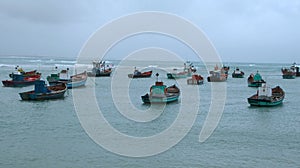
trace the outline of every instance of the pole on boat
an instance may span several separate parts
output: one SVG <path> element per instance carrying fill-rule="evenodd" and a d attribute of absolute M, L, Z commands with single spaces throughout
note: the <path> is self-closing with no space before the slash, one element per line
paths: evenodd
<path fill-rule="evenodd" d="M 159 73 L 156 73 L 157 81 L 158 83 L 158 79 Z"/>

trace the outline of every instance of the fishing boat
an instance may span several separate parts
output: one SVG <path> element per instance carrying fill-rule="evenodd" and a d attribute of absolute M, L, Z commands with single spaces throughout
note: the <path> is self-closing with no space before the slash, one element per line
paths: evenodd
<path fill-rule="evenodd" d="M 41 76 L 40 74 L 29 76 L 24 76 L 21 74 L 15 74 L 13 75 L 12 76 L 12 80 L 6 80 L 2 81 L 3 85 L 6 87 L 22 87 L 32 85 L 36 82 L 35 81 L 39 80 Z"/>
<path fill-rule="evenodd" d="M 87 80 L 87 72 L 85 71 L 81 73 L 70 76 L 68 72 L 69 69 L 65 70 L 62 70 L 60 73 L 56 74 L 51 74 L 51 75 L 47 77 L 47 80 L 50 85 L 57 85 L 59 83 L 65 83 L 68 89 L 84 86 Z"/>
<path fill-rule="evenodd" d="M 191 78 L 187 79 L 187 84 L 190 85 L 200 85 L 204 83 L 204 80 L 202 76 L 197 74 L 193 74 Z"/>
<path fill-rule="evenodd" d="M 241 72 L 239 68 L 237 68 L 233 71 L 232 76 L 232 78 L 244 78 L 244 73 L 242 70 Z"/>
<path fill-rule="evenodd" d="M 87 73 L 89 75 L 87 76 L 94 77 L 109 77 L 111 75 L 112 71 L 112 70 L 114 66 L 111 62 L 107 61 L 93 61 L 93 66 L 92 71 Z"/>
<path fill-rule="evenodd" d="M 41 73 L 37 72 L 37 70 L 28 71 L 24 71 L 21 67 L 17 66 L 15 68 L 15 72 L 13 72 L 10 74 L 9 75 L 10 78 L 13 78 L 14 75 L 23 75 L 25 77 L 33 76 L 37 75 L 41 75 Z"/>
<path fill-rule="evenodd" d="M 173 69 L 173 72 L 171 72 L 167 73 L 167 78 L 170 79 L 184 78 L 189 77 L 191 76 L 193 72 L 196 72 L 196 68 L 194 67 L 192 63 L 188 62 L 184 63 L 184 66 L 183 71 L 179 72 L 177 72 L 177 69 Z"/>
<path fill-rule="evenodd" d="M 152 70 L 144 72 L 142 72 L 138 70 L 135 68 L 133 74 L 128 74 L 128 77 L 131 78 L 146 78 L 151 77 L 152 74 Z"/>
<path fill-rule="evenodd" d="M 259 106 L 266 107 L 275 106 L 281 104 L 282 104 L 283 101 L 285 96 L 285 93 L 281 87 L 277 86 L 273 88 L 272 88 L 268 86 L 264 83 L 260 88 L 259 86 L 257 93 L 252 96 L 248 98 L 248 103 L 252 106 Z"/>
<path fill-rule="evenodd" d="M 87 80 L 87 73 L 85 70 L 84 72 L 77 74 L 74 75 L 69 78 L 71 79 L 67 81 L 66 84 L 68 89 L 80 87 L 84 86 Z"/>
<path fill-rule="evenodd" d="M 295 79 L 296 77 L 296 69 L 292 68 L 282 68 L 281 70 L 283 79 Z"/>
<path fill-rule="evenodd" d="M 255 75 L 252 73 L 249 75 L 248 80 L 248 86 L 251 87 L 261 87 L 263 83 L 267 83 L 261 78 L 263 77 L 259 74 L 258 70 L 257 73 Z"/>
<path fill-rule="evenodd" d="M 148 93 L 143 96 L 141 96 L 143 102 L 146 103 L 168 103 L 173 102 L 178 100 L 180 95 L 180 89 L 175 85 L 170 86 L 168 87 L 161 81 L 159 81 L 157 80 L 154 85 L 152 85 L 150 89 L 150 93 Z M 158 74 L 156 74 L 156 75 L 158 79 Z"/>
<path fill-rule="evenodd" d="M 62 82 L 66 83 L 66 82 L 70 80 L 69 69 L 69 68 L 61 70 L 59 73 L 53 73 L 49 76 L 47 76 L 47 80 L 50 85 L 55 85 Z"/>
<path fill-rule="evenodd" d="M 57 85 L 51 86 L 47 86 L 43 80 L 39 80 L 35 82 L 35 85 L 34 90 L 29 91 L 20 93 L 19 94 L 22 100 L 43 100 L 54 99 L 63 98 L 67 88 L 66 84 L 62 83 L 60 83 Z"/>
<path fill-rule="evenodd" d="M 210 74 L 207 78 L 208 82 L 223 82 L 227 80 L 228 74 L 228 70 L 224 68 L 224 67 L 220 69 L 217 65 L 216 65 L 214 69 L 214 70 L 209 72 Z M 226 73 L 227 71 L 227 75 Z"/>
<path fill-rule="evenodd" d="M 293 69 L 296 73 L 296 77 L 300 77 L 300 73 L 299 69 L 300 67 L 295 63 L 293 63 L 291 67 L 291 69 Z"/>

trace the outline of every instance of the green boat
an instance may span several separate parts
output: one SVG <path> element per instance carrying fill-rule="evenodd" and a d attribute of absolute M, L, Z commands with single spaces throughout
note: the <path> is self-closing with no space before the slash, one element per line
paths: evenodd
<path fill-rule="evenodd" d="M 150 93 L 148 93 L 143 96 L 141 96 L 143 102 L 146 103 L 168 103 L 173 102 L 178 100 L 180 95 L 180 89 L 175 85 L 174 85 L 167 87 L 164 83 L 160 81 L 156 81 L 154 86 L 153 84 L 150 89 Z M 158 77 L 158 74 L 155 75 Z"/>
<path fill-rule="evenodd" d="M 241 72 L 239 68 L 236 68 L 232 74 L 232 78 L 244 78 L 244 73 L 242 70 Z"/>
<path fill-rule="evenodd" d="M 251 87 L 261 87 L 262 85 L 262 84 L 266 83 L 262 78 L 262 77 L 258 72 L 257 70 L 257 72 L 254 76 L 254 74 L 250 74 L 250 76 L 248 78 L 248 86 Z"/>
<path fill-rule="evenodd" d="M 284 93 L 283 89 L 278 86 L 274 87 L 276 88 L 271 88 L 269 87 L 265 84 L 263 84 L 263 86 L 259 88 L 256 94 L 248 98 L 248 103 L 252 106 L 269 107 L 278 105 L 282 104 L 283 101 L 285 96 L 285 91 Z"/>

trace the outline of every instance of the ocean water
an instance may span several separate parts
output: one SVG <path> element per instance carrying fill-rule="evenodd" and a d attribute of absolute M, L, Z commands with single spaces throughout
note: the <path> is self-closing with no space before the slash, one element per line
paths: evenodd
<path fill-rule="evenodd" d="M 228 63 L 227 63 L 231 67 L 229 74 L 236 67 L 245 72 L 245 79 L 233 79 L 230 75 L 226 83 L 226 101 L 222 116 L 213 134 L 204 142 L 199 143 L 199 134 L 209 111 L 211 101 L 211 84 L 205 81 L 204 85 L 192 86 L 199 90 L 200 104 L 197 116 L 192 128 L 184 138 L 174 146 L 168 150 L 159 154 L 147 157 L 130 157 L 117 154 L 108 151 L 96 143 L 83 128 L 77 115 L 73 98 L 73 91 L 69 90 L 64 99 L 37 102 L 31 101 L 22 101 L 17 93 L 28 90 L 32 90 L 32 86 L 18 88 L 0 87 L 0 167 L 126 167 L 130 168 L 135 167 L 281 167 L 300 167 L 300 112 L 299 108 L 300 84 L 300 78 L 290 80 L 282 79 L 280 68 L 289 66 L 289 64 Z M 102 78 L 89 78 L 85 87 L 77 89 L 83 90 L 94 88 L 97 101 L 103 115 L 110 124 L 119 131 L 130 136 L 144 137 L 157 134 L 168 128 L 176 118 L 180 110 L 181 100 L 167 105 L 160 116 L 149 122 L 135 122 L 124 117 L 119 111 L 115 104 L 114 99 L 112 95 L 112 85 L 113 77 L 106 77 Z M 25 70 L 36 69 L 41 72 L 44 79 L 54 71 L 54 67 L 73 69 L 76 61 L 71 59 L 26 57 L 8 57 L 0 57 L 0 80 L 9 79 L 8 74 L 12 72 L 15 66 L 19 65 Z M 284 103 L 278 107 L 264 108 L 250 107 L 246 99 L 256 92 L 256 89 L 247 87 L 247 77 L 250 73 L 254 73 L 258 70 L 270 86 L 280 85 L 286 93 Z M 149 87 L 155 82 L 156 78 L 152 78 L 131 80 L 127 88 L 131 103 L 139 110 L 145 110 L 150 107 L 142 103 L 140 96 L 149 91 Z M 125 68 L 124 74 L 130 73 L 136 64 L 140 68 L 150 69 L 160 73 L 159 80 L 164 81 L 166 85 L 178 84 L 182 79 L 175 81 L 166 78 L 166 71 L 160 69 L 162 62 L 148 64 L 139 62 L 134 62 Z M 195 62 L 194 64 L 197 68 L 199 73 L 206 78 L 208 74 L 204 64 Z M 180 64 L 169 64 L 168 68 L 180 67 Z M 117 68 L 119 62 L 115 61 Z M 116 75 L 116 71 L 111 75 Z"/>

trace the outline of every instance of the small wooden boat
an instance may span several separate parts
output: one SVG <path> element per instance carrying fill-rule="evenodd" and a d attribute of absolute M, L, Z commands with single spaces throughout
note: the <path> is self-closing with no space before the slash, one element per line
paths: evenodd
<path fill-rule="evenodd" d="M 87 72 L 85 71 L 82 73 L 71 76 L 70 80 L 67 81 L 69 82 L 66 82 L 67 87 L 68 89 L 71 88 L 75 88 L 84 86 L 87 80 Z"/>
<path fill-rule="evenodd" d="M 49 76 L 47 76 L 47 80 L 50 85 L 55 85 L 63 81 L 65 81 L 65 82 L 70 80 L 70 76 L 68 70 L 69 72 L 69 68 L 62 70 L 58 73 L 54 73 Z"/>
<path fill-rule="evenodd" d="M 263 84 L 261 88 L 260 86 L 256 94 L 248 98 L 248 103 L 252 106 L 259 106 L 266 107 L 275 106 L 281 104 L 282 104 L 283 101 L 285 96 L 285 91 L 284 93 L 283 89 L 278 86 L 272 89 L 265 84 Z"/>
<path fill-rule="evenodd" d="M 258 72 L 257 70 L 257 72 L 254 76 L 254 74 L 250 74 L 248 78 L 248 86 L 251 87 L 261 87 L 263 83 L 267 83 L 262 79 L 262 77 Z"/>
<path fill-rule="evenodd" d="M 93 66 L 92 71 L 87 73 L 88 76 L 93 77 L 109 77 L 111 75 L 112 71 L 112 70 L 114 66 L 111 62 L 107 61 L 103 61 L 97 62 L 98 61 L 93 61 Z"/>
<path fill-rule="evenodd" d="M 228 69 L 223 69 L 225 68 L 218 69 L 220 68 L 216 65 L 214 69 L 214 71 L 210 71 L 210 76 L 207 77 L 208 82 L 225 82 L 227 80 L 228 74 Z M 227 75 L 226 73 L 227 71 Z"/>
<path fill-rule="evenodd" d="M 22 100 L 43 100 L 54 99 L 63 98 L 65 93 L 67 89 L 67 86 L 63 83 L 57 84 L 59 85 L 50 86 L 46 86 L 45 81 L 41 80 L 39 80 L 35 82 L 35 85 L 34 90 L 20 93 L 19 94 Z"/>
<path fill-rule="evenodd" d="M 29 76 L 24 76 L 21 74 L 17 75 L 19 74 L 15 74 L 13 75 L 12 76 L 12 80 L 6 80 L 2 81 L 3 85 L 6 87 L 22 87 L 32 85 L 36 82 L 35 81 L 39 80 L 41 76 L 40 74 Z"/>
<path fill-rule="evenodd" d="M 292 68 L 282 68 L 281 70 L 283 79 L 295 79 L 296 77 L 296 70 Z"/>
<path fill-rule="evenodd" d="M 244 78 L 244 73 L 242 70 L 241 72 L 239 68 L 236 68 L 232 74 L 232 78 Z"/>
<path fill-rule="evenodd" d="M 195 74 L 191 76 L 193 77 L 189 79 L 187 79 L 187 84 L 190 85 L 200 85 L 204 83 L 204 80 L 202 76 L 200 75 Z"/>
<path fill-rule="evenodd" d="M 48 81 L 50 85 L 57 85 L 59 83 L 65 83 L 69 89 L 79 87 L 84 86 L 87 80 L 87 72 L 85 71 L 81 73 L 70 76 L 68 73 L 68 69 L 66 70 L 62 70 L 60 73 L 56 74 L 51 74 L 51 75 L 47 77 L 47 81 Z"/>
<path fill-rule="evenodd" d="M 188 62 L 186 62 L 185 64 L 184 62 L 184 67 L 183 71 L 179 72 L 177 72 L 177 69 L 173 69 L 174 72 L 171 72 L 167 73 L 167 78 L 170 79 L 174 79 L 183 78 L 190 77 L 192 74 L 192 72 L 196 72 L 196 68 L 194 67 L 192 63 Z M 187 65 L 188 64 L 190 65 Z"/>
<path fill-rule="evenodd" d="M 163 82 L 156 81 L 154 86 L 153 84 L 150 89 L 150 93 L 148 95 L 148 93 L 143 96 L 141 96 L 143 102 L 146 103 L 168 103 L 173 102 L 178 100 L 180 95 L 180 89 L 175 85 L 174 85 L 167 87 L 167 86 L 163 84 Z M 158 73 L 156 76 L 158 77 Z"/>
<path fill-rule="evenodd" d="M 134 73 L 132 74 L 128 74 L 128 77 L 131 78 L 146 78 L 151 77 L 152 73 L 151 69 L 150 71 L 142 72 L 141 72 L 135 68 Z"/>

